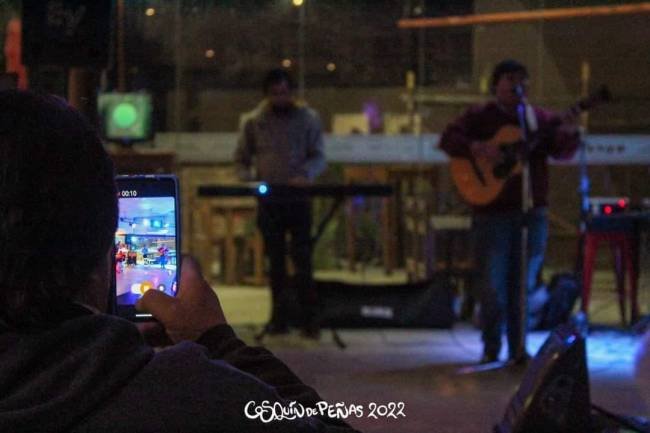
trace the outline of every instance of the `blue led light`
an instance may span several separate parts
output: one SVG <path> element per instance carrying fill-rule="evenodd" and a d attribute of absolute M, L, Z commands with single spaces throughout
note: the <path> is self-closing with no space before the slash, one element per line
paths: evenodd
<path fill-rule="evenodd" d="M 258 191 L 260 195 L 264 195 L 268 193 L 269 189 L 267 185 L 263 183 L 258 186 Z"/>

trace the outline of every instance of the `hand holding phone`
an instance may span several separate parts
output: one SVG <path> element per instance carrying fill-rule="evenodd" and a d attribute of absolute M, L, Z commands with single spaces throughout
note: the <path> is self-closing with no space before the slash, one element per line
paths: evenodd
<path fill-rule="evenodd" d="M 183 270 L 180 285 L 181 289 L 175 298 L 159 291 L 148 291 L 140 298 L 136 305 L 137 310 L 150 312 L 163 326 L 167 334 L 174 343 L 185 340 L 195 341 L 205 332 L 213 327 L 227 322 L 218 298 L 216 294 L 202 276 L 196 262 L 191 258 L 185 257 L 182 264 Z"/>

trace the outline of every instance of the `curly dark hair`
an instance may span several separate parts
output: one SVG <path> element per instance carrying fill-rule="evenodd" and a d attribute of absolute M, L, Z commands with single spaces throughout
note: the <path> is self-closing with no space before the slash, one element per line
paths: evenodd
<path fill-rule="evenodd" d="M 490 90 L 494 95 L 497 84 L 500 80 L 501 76 L 507 73 L 521 73 L 525 78 L 529 78 L 528 72 L 525 66 L 521 63 L 515 60 L 511 59 L 507 59 L 499 62 L 494 68 L 492 72 L 490 83 Z"/>
<path fill-rule="evenodd" d="M 38 324 L 51 306 L 76 299 L 90 284 L 92 275 L 106 255 L 113 242 L 117 219 L 117 194 L 114 179 L 113 165 L 95 130 L 84 117 L 61 98 L 22 91 L 0 91 L 0 323 L 6 327 L 16 328 Z"/>

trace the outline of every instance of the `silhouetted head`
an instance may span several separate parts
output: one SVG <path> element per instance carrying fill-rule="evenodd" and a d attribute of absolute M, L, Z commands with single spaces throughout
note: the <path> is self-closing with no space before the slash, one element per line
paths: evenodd
<path fill-rule="evenodd" d="M 526 67 L 522 64 L 514 60 L 504 60 L 496 65 L 492 73 L 491 84 L 491 91 L 496 97 L 497 101 L 508 107 L 516 106 L 520 100 L 521 97 L 526 95 L 528 88 L 528 80 L 529 76 Z M 518 86 L 522 93 L 520 96 L 517 90 Z"/>
<path fill-rule="evenodd" d="M 7 327 L 39 326 L 55 304 L 77 300 L 105 309 L 110 283 L 110 253 L 117 221 L 117 200 L 112 163 L 94 129 L 84 117 L 62 99 L 57 97 L 12 90 L 0 92 L 0 325 Z"/>
<path fill-rule="evenodd" d="M 263 82 L 263 91 L 272 109 L 281 111 L 286 110 L 293 106 L 294 101 L 293 96 L 293 92 L 295 88 L 294 82 L 289 73 L 283 69 L 272 69 L 267 74 Z"/>

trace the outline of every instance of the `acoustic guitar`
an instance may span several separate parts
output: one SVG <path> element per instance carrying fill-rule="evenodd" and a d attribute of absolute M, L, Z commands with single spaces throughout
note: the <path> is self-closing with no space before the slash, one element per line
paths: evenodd
<path fill-rule="evenodd" d="M 521 173 L 522 169 L 521 156 L 522 138 L 522 130 L 516 125 L 504 125 L 485 143 L 498 149 L 497 158 L 479 157 L 461 158 L 455 157 L 451 158 L 450 165 L 451 177 L 461 197 L 470 205 L 479 206 L 488 205 L 498 198 L 506 182 L 511 178 Z M 588 97 L 580 100 L 566 111 L 562 116 L 563 120 L 572 117 L 601 103 L 611 100 L 611 95 L 606 86 L 601 86 L 598 90 Z M 550 133 L 555 131 L 554 127 L 551 131 L 537 131 L 529 143 L 529 150 L 533 150 Z"/>

